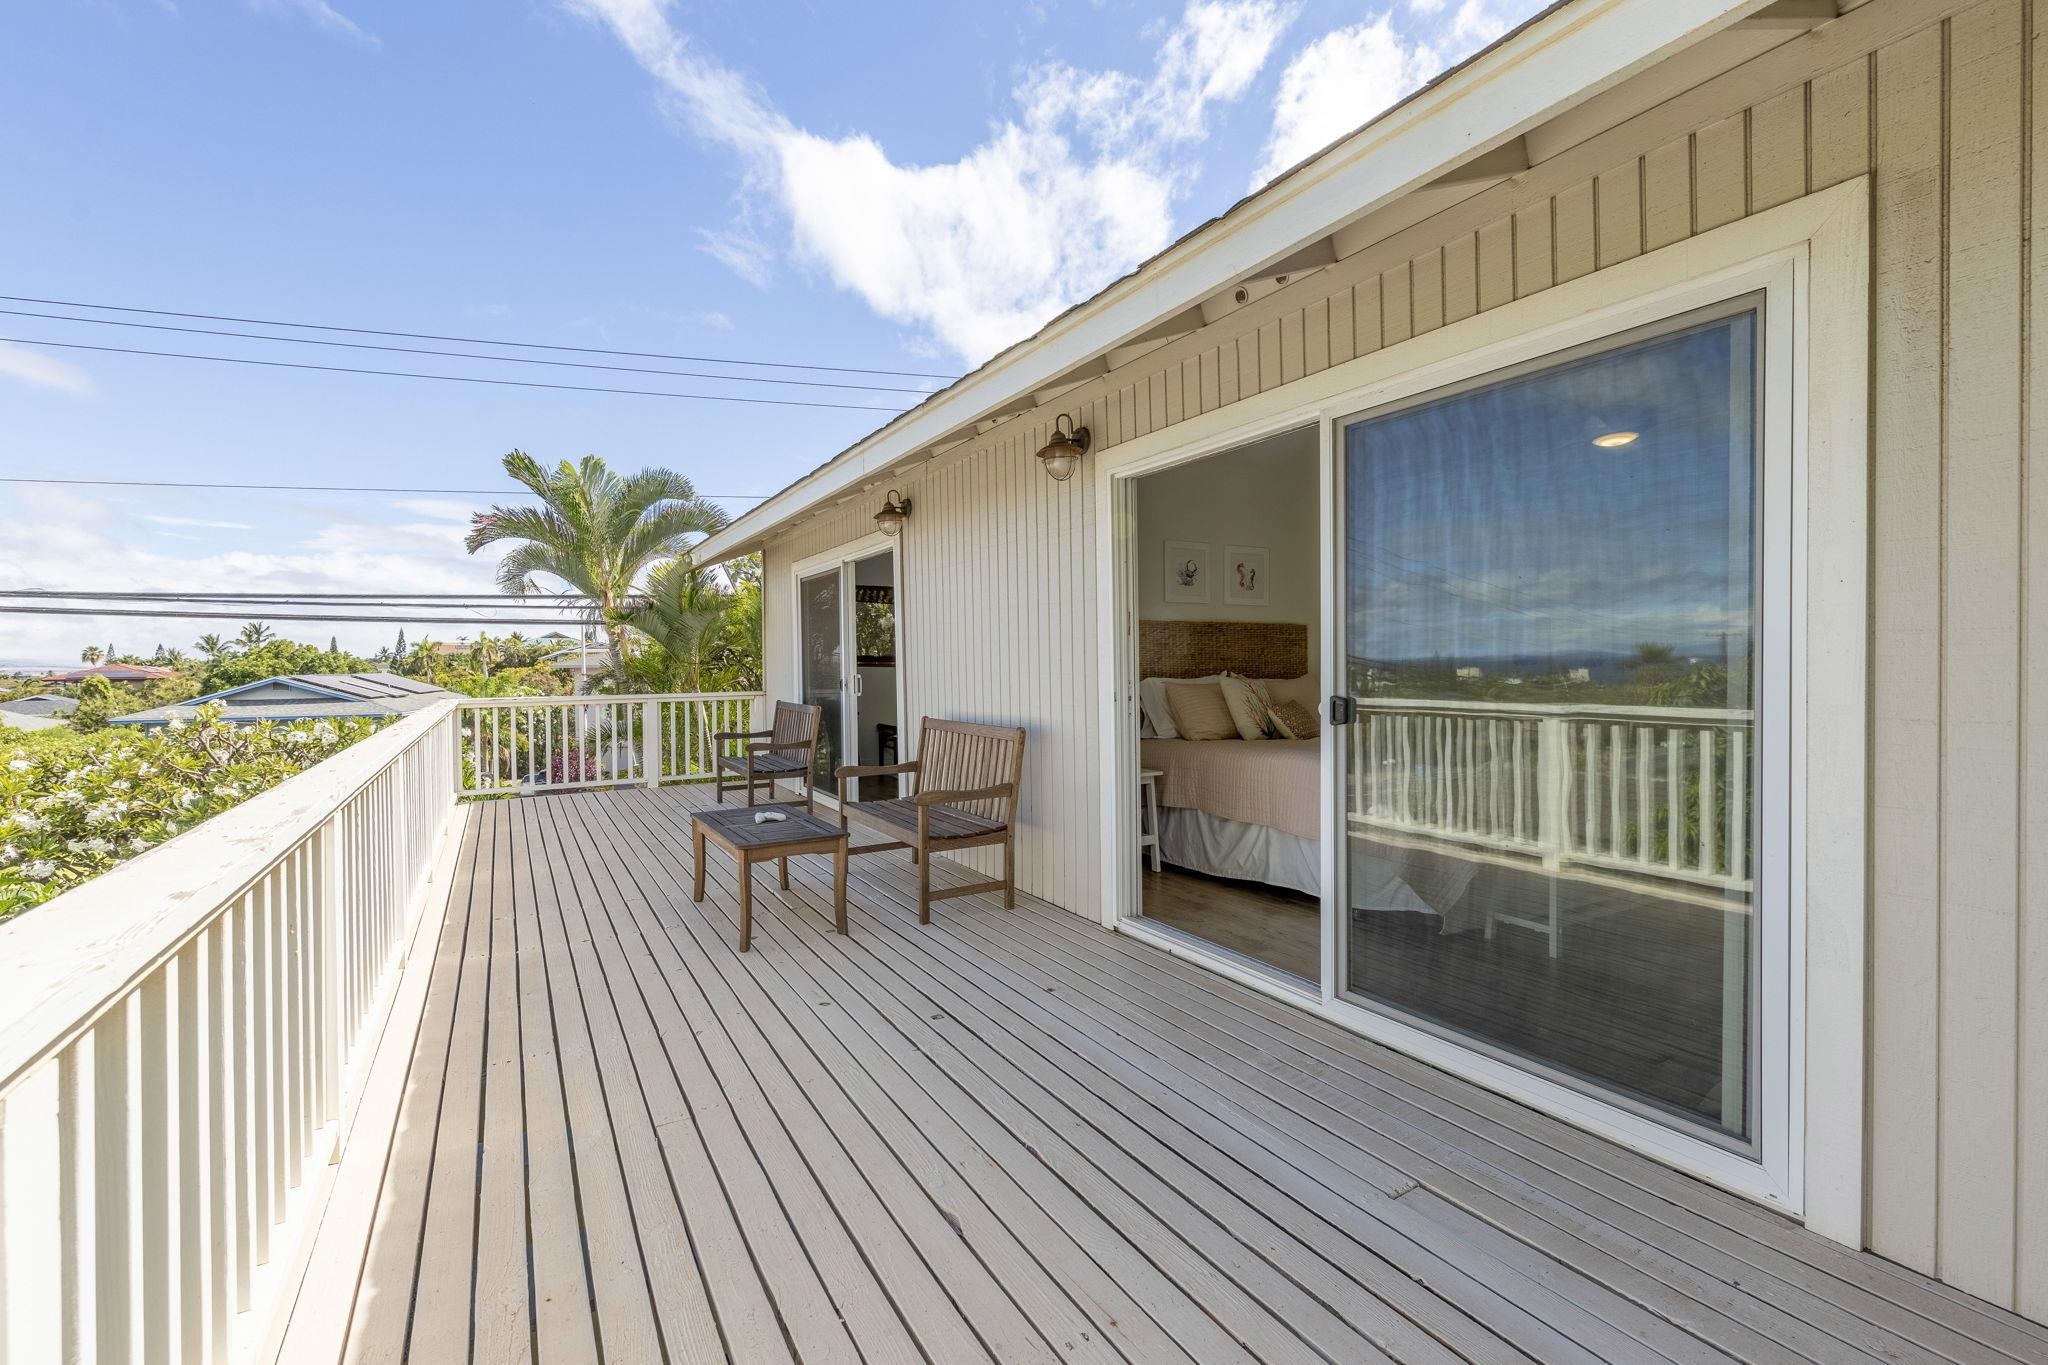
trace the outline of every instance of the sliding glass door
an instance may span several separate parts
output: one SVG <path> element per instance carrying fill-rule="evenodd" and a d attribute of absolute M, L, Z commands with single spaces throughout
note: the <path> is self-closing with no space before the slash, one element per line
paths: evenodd
<path fill-rule="evenodd" d="M 1758 894 L 1760 543 L 1761 298 L 1751 297 L 1360 415 L 1337 424 L 1342 695 L 1335 704 L 1340 764 L 1340 994 L 1356 1003 L 1740 1152 L 1756 1152 L 1759 1066 L 1757 951 L 1760 914 L 1780 912 Z"/>
<path fill-rule="evenodd" d="M 814 779 L 819 792 L 836 793 L 835 769 L 849 760 L 842 758 L 848 661 L 844 565 L 837 565 L 831 570 L 798 580 L 802 702 L 821 707 L 820 737 L 814 760 Z"/>

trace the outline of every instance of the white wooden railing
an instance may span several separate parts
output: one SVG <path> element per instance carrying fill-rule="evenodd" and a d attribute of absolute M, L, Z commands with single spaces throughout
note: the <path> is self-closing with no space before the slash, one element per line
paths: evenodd
<path fill-rule="evenodd" d="M 355 1115 L 367 1057 L 382 1035 L 394 982 L 433 889 L 429 884 L 456 814 L 454 702 L 412 715 L 270 791 L 48 903 L 0 931 L 0 1363 L 243 1360 L 269 1338 L 322 1203 L 323 1178 Z"/>
<path fill-rule="evenodd" d="M 459 703 L 459 791 L 466 796 L 499 796 L 623 784 L 659 785 L 663 781 L 696 780 L 714 776 L 714 733 L 751 731 L 756 692 L 625 696 L 465 699 Z M 738 744 L 727 744 L 726 752 L 738 752 Z"/>
<path fill-rule="evenodd" d="M 1561 705 L 1361 698 L 1350 753 L 1353 823 L 1367 828 L 1439 839 L 1532 858 L 1553 869 L 1587 867 L 1747 892 L 1752 876 L 1749 846 L 1752 712 L 1664 707 Z"/>

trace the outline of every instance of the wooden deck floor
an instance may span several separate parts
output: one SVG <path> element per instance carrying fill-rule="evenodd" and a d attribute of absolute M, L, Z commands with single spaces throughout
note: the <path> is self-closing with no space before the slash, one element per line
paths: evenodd
<path fill-rule="evenodd" d="M 708 793 L 631 790 L 484 803 L 472 808 L 372 1241 L 355 1292 L 346 1359 L 381 1362 L 1006 1361 L 2048 1361 L 2048 1332 L 1874 1258 L 1849 1254 L 1768 1213 L 1028 897 L 1007 914 L 985 896 L 946 902 L 919 928 L 901 853 L 854 860 L 850 938 L 830 935 L 828 861 L 800 859 L 787 894 L 758 870 L 754 951 L 735 953 L 732 863 L 714 854 L 706 902 L 689 903 L 688 814 Z"/>

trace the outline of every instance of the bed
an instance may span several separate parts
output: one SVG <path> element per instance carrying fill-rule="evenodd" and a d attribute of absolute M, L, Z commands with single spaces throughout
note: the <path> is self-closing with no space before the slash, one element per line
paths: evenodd
<path fill-rule="evenodd" d="M 1162 860 L 1197 873 L 1290 889 L 1312 897 L 1321 895 L 1321 739 L 1190 739 L 1153 734 L 1152 705 L 1141 718 L 1140 756 L 1143 766 L 1158 770 L 1159 846 Z M 1316 680 L 1308 674 L 1307 625 L 1281 623 L 1140 621 L 1140 679 L 1205 679 L 1227 672 L 1263 682 L 1275 699 L 1304 700 L 1315 710 Z M 1441 915 L 1443 932 L 1461 932 L 1477 924 L 1462 905 L 1472 866 L 1462 859 L 1426 868 L 1405 857 L 1387 857 L 1362 846 L 1352 848 L 1347 880 L 1353 909 Z"/>

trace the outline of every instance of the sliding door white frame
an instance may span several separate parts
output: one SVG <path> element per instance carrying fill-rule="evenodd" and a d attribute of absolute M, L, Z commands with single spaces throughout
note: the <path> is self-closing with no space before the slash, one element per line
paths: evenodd
<path fill-rule="evenodd" d="M 1803 1217 L 1808 1226 L 1852 1245 L 1862 1240 L 1865 1008 L 1865 664 L 1867 497 L 1868 181 L 1859 178 L 1106 450 L 1089 462 L 1106 513 L 1097 524 L 1099 647 L 1114 670 L 1101 696 L 1103 923 L 1129 929 L 1137 908 L 1135 805 L 1135 624 L 1130 479 L 1311 422 L 1324 433 L 1322 537 L 1326 573 L 1334 574 L 1338 547 L 1333 430 L 1341 417 L 1745 293 L 1766 291 L 1765 424 L 1777 431 L 1786 491 L 1765 508 L 1785 546 L 1765 587 L 1787 627 L 1780 706 L 1786 727 L 1775 790 L 1759 794 L 1783 889 L 1761 1006 L 1778 1040 L 1763 1061 L 1770 1113 L 1763 1161 L 1753 1161 L 1636 1113 L 1341 999 L 1336 950 L 1340 918 L 1326 893 L 1323 986 L 1319 1001 L 1223 963 L 1227 974 L 1713 1182 Z M 1337 683 L 1335 578 L 1325 578 L 1325 694 Z M 1337 734 L 1324 744 L 1324 829 L 1337 829 Z M 1336 884 L 1333 841 L 1325 838 L 1325 892 Z"/>
<path fill-rule="evenodd" d="M 877 532 L 794 563 L 787 571 L 794 605 L 790 621 L 796 673 L 793 682 L 800 695 L 803 689 L 804 645 L 802 583 L 827 572 L 840 575 L 840 637 L 842 662 L 840 694 L 841 763 L 858 763 L 860 714 L 859 666 L 855 625 L 855 564 L 883 553 L 890 554 L 897 671 L 897 699 L 899 762 L 913 739 L 902 719 L 909 714 L 910 682 L 904 664 L 903 566 L 900 539 Z M 836 810 L 838 804 L 836 783 L 820 784 L 815 799 Z"/>

